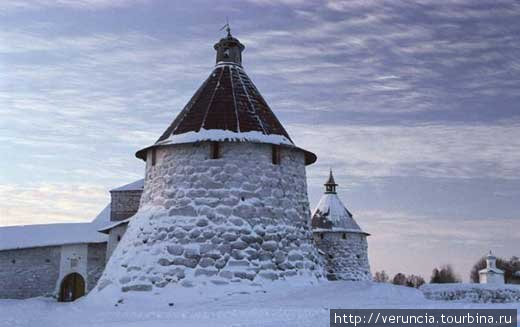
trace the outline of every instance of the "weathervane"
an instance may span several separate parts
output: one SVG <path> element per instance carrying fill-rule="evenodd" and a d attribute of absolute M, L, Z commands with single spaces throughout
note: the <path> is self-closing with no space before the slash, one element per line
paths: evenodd
<path fill-rule="evenodd" d="M 221 31 L 225 29 L 227 32 L 227 36 L 230 37 L 231 37 L 231 35 L 230 31 L 231 31 L 229 23 L 228 17 L 226 17 L 226 24 L 218 31 Z"/>

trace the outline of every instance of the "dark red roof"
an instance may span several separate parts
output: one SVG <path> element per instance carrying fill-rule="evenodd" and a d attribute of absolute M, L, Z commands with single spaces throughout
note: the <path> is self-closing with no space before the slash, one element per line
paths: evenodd
<path fill-rule="evenodd" d="M 203 129 L 209 130 L 213 129 L 234 131 L 238 133 L 242 132 L 257 131 L 267 135 L 281 135 L 291 140 L 288 134 L 267 104 L 249 77 L 240 65 L 230 64 L 222 64 L 217 66 L 173 122 L 158 140 L 157 142 L 165 140 L 170 136 L 190 132 L 198 132 Z"/>
<path fill-rule="evenodd" d="M 235 140 L 240 139 L 249 141 L 276 144 L 291 147 L 296 147 L 286 131 L 267 104 L 254 84 L 241 66 L 242 52 L 245 48 L 238 39 L 232 37 L 228 28 L 228 35 L 220 40 L 214 47 L 217 52 L 217 64 L 210 75 L 192 97 L 188 103 L 153 146 L 142 149 L 136 153 L 136 157 L 146 160 L 146 151 L 152 147 L 173 144 L 172 138 L 178 135 L 182 138 L 194 133 L 200 134 L 200 138 L 194 138 L 184 142 L 195 142 L 208 140 L 208 133 L 213 135 L 220 134 L 220 138 L 209 140 L 220 141 L 224 133 L 224 140 Z M 316 162 L 316 156 L 311 152 L 301 149 L 305 154 L 306 165 Z"/>

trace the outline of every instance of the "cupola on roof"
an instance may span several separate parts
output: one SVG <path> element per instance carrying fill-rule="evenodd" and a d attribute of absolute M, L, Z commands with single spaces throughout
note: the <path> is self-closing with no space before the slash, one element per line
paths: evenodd
<path fill-rule="evenodd" d="M 226 36 L 214 45 L 216 52 L 216 66 L 183 109 L 154 145 L 141 150 L 136 153 L 136 157 L 146 160 L 146 151 L 152 147 L 172 144 L 189 143 L 205 141 L 239 141 L 276 144 L 291 147 L 296 147 L 288 134 L 242 67 L 242 52 L 245 48 L 240 41 L 232 36 L 228 26 Z M 301 149 L 305 154 L 306 164 L 313 164 L 316 160 L 316 156 L 311 152 Z"/>
<path fill-rule="evenodd" d="M 361 230 L 361 229 L 354 219 L 353 216 L 341 201 L 336 192 L 336 184 L 331 170 L 329 174 L 329 178 L 325 184 L 325 192 L 314 211 L 312 215 L 311 223 L 313 231 L 349 232 L 369 234 Z"/>

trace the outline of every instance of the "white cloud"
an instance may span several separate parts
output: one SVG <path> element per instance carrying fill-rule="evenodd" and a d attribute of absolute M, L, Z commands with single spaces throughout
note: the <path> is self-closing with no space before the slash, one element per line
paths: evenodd
<path fill-rule="evenodd" d="M 75 185 L 62 183 L 43 183 L 41 184 L 24 185 L 16 184 L 4 184 L 0 185 L 0 196 L 3 200 L 0 204 L 0 226 L 49 223 L 90 221 L 101 211 L 109 200 L 108 190 L 103 187 L 83 184 L 79 185 Z"/>

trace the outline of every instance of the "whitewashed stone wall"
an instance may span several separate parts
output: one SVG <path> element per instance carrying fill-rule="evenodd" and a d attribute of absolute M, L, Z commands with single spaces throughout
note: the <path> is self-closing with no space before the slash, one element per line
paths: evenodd
<path fill-rule="evenodd" d="M 0 298 L 19 299 L 29 298 L 39 296 L 54 296 L 55 286 L 58 279 L 59 271 L 61 247 L 57 246 L 45 247 L 0 251 Z"/>
<path fill-rule="evenodd" d="M 150 157 L 147 161 L 145 184 L 139 211 L 130 223 L 124 237 L 110 259 L 104 274 L 98 286 L 100 290 L 113 283 L 123 291 L 139 291 L 156 289 L 178 284 L 187 287 L 208 283 L 222 285 L 236 282 L 257 284 L 262 282 L 297 277 L 313 280 L 322 276 L 321 262 L 312 241 L 309 223 L 310 217 L 303 152 L 296 149 L 283 148 L 281 154 L 281 165 L 272 165 L 271 145 L 246 143 L 221 143 L 221 159 L 209 159 L 210 150 L 208 142 L 158 148 L 156 154 L 156 164 L 152 166 Z"/>
<path fill-rule="evenodd" d="M 115 227 L 110 230 L 109 235 L 107 246 L 106 259 L 107 262 L 116 248 L 119 244 L 125 233 L 127 228 L 127 224 L 122 224 L 120 225 Z"/>
<path fill-rule="evenodd" d="M 60 273 L 56 285 L 55 294 L 59 294 L 60 290 L 61 283 L 66 276 L 73 273 L 77 273 L 81 275 L 84 279 L 86 288 L 88 287 L 87 278 L 87 266 L 88 244 L 72 244 L 68 245 L 62 245 L 61 248 L 60 269 Z"/>
<path fill-rule="evenodd" d="M 325 271 L 326 277 L 330 280 L 340 280 L 363 281 L 372 279 L 368 257 L 368 248 L 366 236 L 360 233 L 324 232 L 315 232 L 313 236 L 316 246 L 323 252 L 323 256 L 325 260 Z M 346 239 L 343 239 L 343 234 L 346 234 Z"/>
<path fill-rule="evenodd" d="M 93 243 L 90 244 L 63 245 L 0 251 L 0 298 L 17 299 L 22 299 L 40 296 L 58 296 L 62 279 L 70 273 L 77 272 L 81 274 L 85 280 L 87 292 L 95 286 L 105 267 L 105 261 L 106 243 Z"/>
<path fill-rule="evenodd" d="M 94 288 L 102 274 L 105 268 L 106 260 L 107 247 L 107 243 L 88 243 L 87 264 L 87 274 L 86 287 L 88 292 Z"/>

